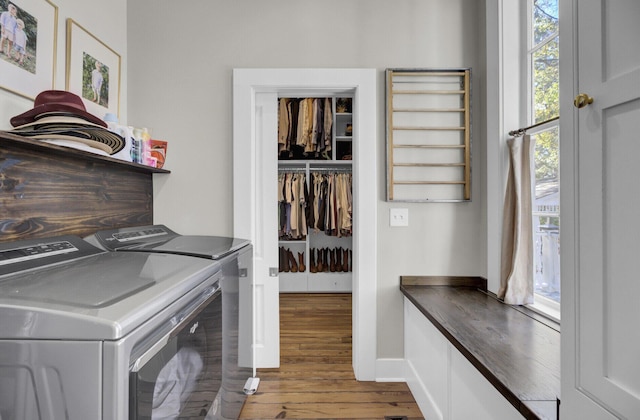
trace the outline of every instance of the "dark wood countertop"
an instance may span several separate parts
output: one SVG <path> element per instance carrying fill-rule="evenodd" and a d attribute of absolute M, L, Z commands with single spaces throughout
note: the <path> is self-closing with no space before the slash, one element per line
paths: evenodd
<path fill-rule="evenodd" d="M 501 302 L 493 295 L 486 292 L 486 280 L 478 278 L 453 278 L 453 283 L 442 277 L 402 277 L 400 290 L 516 409 L 527 419 L 557 419 L 557 400 L 560 396 L 560 336 L 559 327 L 551 321 L 542 321 L 539 317 Z"/>

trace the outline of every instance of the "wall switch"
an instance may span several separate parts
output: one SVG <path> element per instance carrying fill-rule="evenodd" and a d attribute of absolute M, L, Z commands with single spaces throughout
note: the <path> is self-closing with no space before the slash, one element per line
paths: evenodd
<path fill-rule="evenodd" d="M 390 226 L 394 227 L 401 226 L 409 226 L 408 216 L 409 218 L 408 208 L 390 208 Z"/>

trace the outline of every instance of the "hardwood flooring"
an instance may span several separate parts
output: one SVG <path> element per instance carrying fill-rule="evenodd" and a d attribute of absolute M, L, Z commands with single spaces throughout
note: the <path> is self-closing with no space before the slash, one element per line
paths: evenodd
<path fill-rule="evenodd" d="M 257 393 L 247 398 L 240 416 L 241 420 L 258 419 L 379 419 L 406 420 L 424 419 L 406 383 L 359 382 L 355 380 L 352 367 L 352 341 L 351 294 L 280 294 L 281 366 L 277 369 L 258 369 L 258 376 L 261 380 Z"/>

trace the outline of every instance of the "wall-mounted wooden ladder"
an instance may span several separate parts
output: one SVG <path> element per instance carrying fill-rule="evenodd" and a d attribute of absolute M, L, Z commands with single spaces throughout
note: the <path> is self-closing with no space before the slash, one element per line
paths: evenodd
<path fill-rule="evenodd" d="M 471 100 L 470 69 L 387 69 L 387 201 L 469 201 L 471 197 L 471 121 L 470 106 Z"/>

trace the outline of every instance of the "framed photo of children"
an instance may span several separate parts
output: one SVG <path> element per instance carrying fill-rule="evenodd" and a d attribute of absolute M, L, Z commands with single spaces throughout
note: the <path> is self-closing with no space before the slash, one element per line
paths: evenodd
<path fill-rule="evenodd" d="M 48 0 L 0 0 L 0 88 L 32 100 L 42 91 L 54 88 L 56 63 L 58 7 Z"/>
<path fill-rule="evenodd" d="M 119 116 L 121 59 L 120 55 L 72 19 L 68 18 L 67 23 L 66 68 L 66 90 L 74 93 L 82 98 L 87 111 L 102 119 L 106 113 L 112 113 Z"/>

